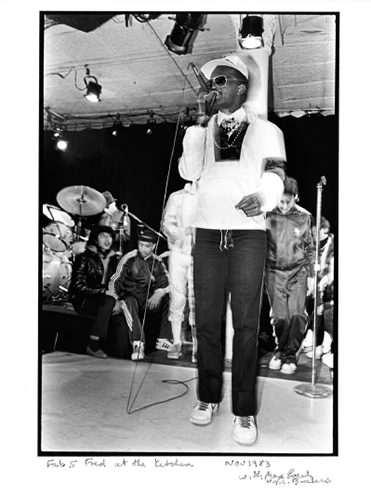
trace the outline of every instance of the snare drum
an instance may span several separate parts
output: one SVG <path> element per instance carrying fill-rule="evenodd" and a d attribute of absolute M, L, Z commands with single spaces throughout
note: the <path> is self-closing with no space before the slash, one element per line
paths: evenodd
<path fill-rule="evenodd" d="M 43 230 L 43 242 L 46 247 L 55 252 L 63 252 L 67 250 L 70 246 L 73 240 L 73 234 L 71 229 L 66 225 L 60 222 L 50 222 Z"/>
<path fill-rule="evenodd" d="M 68 291 L 70 286 L 72 273 L 72 265 L 64 255 L 59 254 L 46 250 L 43 253 L 43 269 L 42 273 L 43 283 L 43 301 L 52 300 L 68 300 Z"/>

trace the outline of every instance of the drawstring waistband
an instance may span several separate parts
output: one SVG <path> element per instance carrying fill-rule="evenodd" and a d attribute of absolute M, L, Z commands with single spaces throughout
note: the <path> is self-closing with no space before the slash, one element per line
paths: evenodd
<path fill-rule="evenodd" d="M 220 243 L 219 248 L 222 252 L 234 247 L 233 237 L 232 236 L 232 232 L 228 230 L 220 230 Z"/>

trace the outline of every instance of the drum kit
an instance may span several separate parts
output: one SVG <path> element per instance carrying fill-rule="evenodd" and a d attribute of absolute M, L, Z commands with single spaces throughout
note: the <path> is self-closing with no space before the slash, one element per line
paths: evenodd
<path fill-rule="evenodd" d="M 46 203 L 42 209 L 43 213 L 50 221 L 43 230 L 42 238 L 43 242 L 43 302 L 62 302 L 67 300 L 72 273 L 72 264 L 71 259 L 77 254 L 85 250 L 87 238 L 82 235 L 82 218 L 99 214 L 103 211 L 106 205 L 106 199 L 101 193 L 87 186 L 69 186 L 58 192 L 56 199 L 60 208 Z"/>

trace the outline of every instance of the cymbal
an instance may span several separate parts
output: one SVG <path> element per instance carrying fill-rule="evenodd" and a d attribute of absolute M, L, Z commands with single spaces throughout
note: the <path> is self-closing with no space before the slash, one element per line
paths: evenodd
<path fill-rule="evenodd" d="M 72 219 L 68 213 L 57 207 L 53 205 L 45 204 L 44 203 L 42 210 L 44 215 L 48 218 L 54 221 L 63 223 L 69 227 L 73 227 L 75 224 L 74 220 Z"/>
<path fill-rule="evenodd" d="M 79 185 L 81 186 L 70 186 L 59 191 L 56 198 L 58 203 L 63 209 L 72 214 L 75 214 L 81 216 L 89 216 L 97 214 L 103 211 L 103 210 L 106 205 L 106 200 L 102 193 L 99 192 L 94 189 L 87 186 Z"/>

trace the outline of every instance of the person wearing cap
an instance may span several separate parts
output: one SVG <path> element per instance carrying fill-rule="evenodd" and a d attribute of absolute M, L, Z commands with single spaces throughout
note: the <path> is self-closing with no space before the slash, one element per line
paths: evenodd
<path fill-rule="evenodd" d="M 129 336 L 133 349 L 132 360 L 142 360 L 145 355 L 145 337 L 142 322 L 147 311 L 152 312 L 161 312 L 161 324 L 158 338 L 156 342 L 156 350 L 168 351 L 171 346 L 171 326 L 168 321 L 169 293 L 169 283 L 167 271 L 163 262 L 154 252 L 157 240 L 157 234 L 144 226 L 139 226 L 138 235 L 138 248 L 128 253 L 121 258 L 116 271 L 109 281 L 109 292 L 116 300 L 114 312 L 123 313 L 129 332 Z"/>
<path fill-rule="evenodd" d="M 118 254 L 123 254 L 129 251 L 129 246 L 131 234 L 131 222 L 128 215 L 118 209 L 116 204 L 117 200 L 110 191 L 105 191 L 101 194 L 106 198 L 106 205 L 98 220 L 98 225 L 111 227 L 115 231 L 114 246 L 118 252 Z"/>
<path fill-rule="evenodd" d="M 198 400 L 189 418 L 194 425 L 208 425 L 219 408 L 222 391 L 223 361 L 221 341 L 221 324 L 225 310 L 227 297 L 231 296 L 232 319 L 234 331 L 232 369 L 232 411 L 235 416 L 233 438 L 242 445 L 251 445 L 256 442 L 258 436 L 256 420 L 256 385 L 258 361 L 257 344 L 259 318 L 267 240 L 265 228 L 265 213 L 277 205 L 283 192 L 284 167 L 286 159 L 283 134 L 275 125 L 246 110 L 244 106 L 248 95 L 249 76 L 247 68 L 240 58 L 234 54 L 207 63 L 200 69 L 208 81 L 210 92 L 205 98 L 216 112 L 211 117 L 199 116 L 200 125 L 188 127 L 183 140 L 183 153 L 179 162 L 179 171 L 182 178 L 189 181 L 198 180 L 196 210 L 193 225 L 196 229 L 194 255 L 194 281 L 196 310 L 198 381 Z"/>
<path fill-rule="evenodd" d="M 76 312 L 95 316 L 90 332 L 90 338 L 86 350 L 88 355 L 98 358 L 107 358 L 107 354 L 100 348 L 100 339 L 107 337 L 109 325 L 115 304 L 115 299 L 107 294 L 108 282 L 115 271 L 118 263 L 118 255 L 112 248 L 114 232 L 109 226 L 97 226 L 92 231 L 85 251 L 76 257 L 73 267 L 71 286 L 69 291 L 70 299 Z M 119 336 L 124 331 L 122 318 L 117 318 L 115 322 L 115 331 Z"/>

